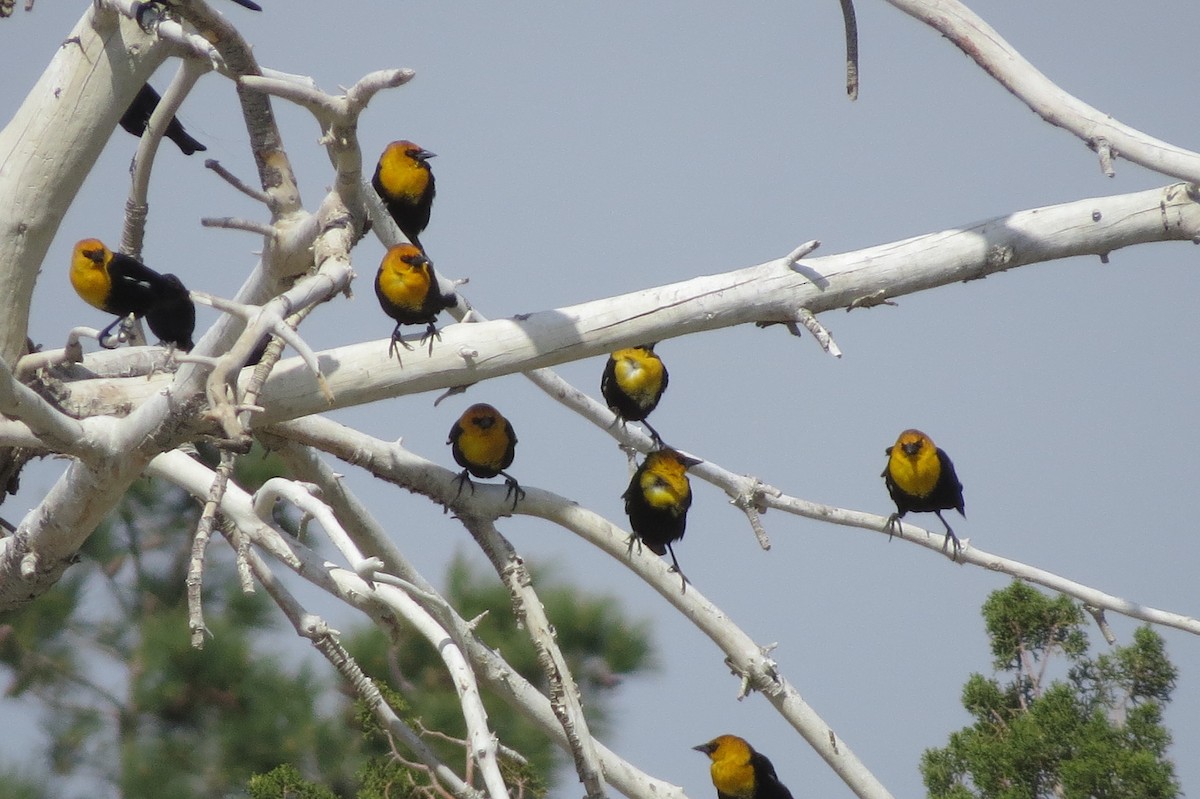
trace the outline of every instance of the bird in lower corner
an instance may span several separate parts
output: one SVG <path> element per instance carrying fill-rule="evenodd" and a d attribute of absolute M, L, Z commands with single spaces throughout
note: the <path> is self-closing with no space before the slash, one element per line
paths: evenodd
<path fill-rule="evenodd" d="M 779 780 L 771 761 L 765 756 L 753 749 L 747 741 L 734 735 L 725 734 L 692 748 L 707 755 L 710 759 L 710 774 L 719 799 L 792 799 L 792 794 Z"/>
<path fill-rule="evenodd" d="M 622 423 L 631 421 L 640 422 L 645 426 L 659 446 L 665 446 L 661 437 L 645 419 L 657 406 L 668 385 L 669 375 L 661 359 L 654 351 L 655 342 L 643 345 L 621 349 L 612 353 L 605 366 L 601 380 L 601 392 L 608 406 Z"/>
<path fill-rule="evenodd" d="M 885 450 L 888 460 L 882 475 L 890 495 L 898 509 L 888 520 L 889 538 L 899 528 L 899 520 L 908 512 L 934 512 L 946 527 L 946 539 L 943 548 L 952 543 L 956 560 L 962 545 L 942 515 L 941 510 L 955 509 L 965 517 L 963 489 L 950 458 L 942 449 L 936 447 L 928 435 L 917 429 L 907 429 L 900 434 L 895 444 Z"/>
<path fill-rule="evenodd" d="M 140 90 L 119 121 L 121 127 L 134 136 L 141 137 L 145 131 L 151 116 L 157 107 L 161 99 L 157 91 L 147 83 Z M 176 116 L 171 118 L 164 135 L 174 142 L 185 156 L 207 149 L 204 145 L 188 134 Z"/>
<path fill-rule="evenodd" d="M 430 339 L 430 353 L 432 353 L 432 338 L 441 338 L 435 325 L 437 316 L 442 310 L 454 307 L 458 301 L 454 292 L 442 293 L 431 263 L 422 250 L 413 244 L 401 243 L 389 249 L 382 260 L 375 279 L 375 291 L 384 312 L 396 321 L 389 347 L 389 356 L 394 354 L 399 358 L 398 343 L 411 351 L 412 347 L 401 339 L 400 325 L 427 324 L 426 332 L 420 342 Z"/>
<path fill-rule="evenodd" d="M 410 243 L 424 250 L 418 236 L 429 224 L 433 199 L 435 195 L 435 181 L 428 160 L 436 155 L 407 139 L 390 142 L 380 156 L 372 180 L 372 185 L 382 200 L 389 214 Z"/>
<path fill-rule="evenodd" d="M 622 496 L 632 532 L 628 545 L 631 553 L 635 538 L 660 556 L 670 553 L 672 564 L 671 570 L 679 574 L 685 588 L 688 581 L 680 568 L 671 544 L 681 539 L 685 533 L 687 512 L 693 500 L 686 469 L 701 462 L 672 449 L 662 448 L 650 452 L 636 471 Z"/>
<path fill-rule="evenodd" d="M 479 478 L 488 479 L 499 475 L 505 477 L 506 499 L 512 497 L 514 511 L 518 502 L 525 497 L 525 492 L 514 477 L 504 472 L 514 461 L 517 438 L 510 422 L 494 407 L 485 403 L 479 403 L 469 407 L 450 429 L 447 444 L 451 445 L 454 459 L 464 469 L 458 477 L 459 489 L 456 498 L 460 495 L 465 484 L 469 484 L 474 494 L 474 485 L 467 474 Z"/>
<path fill-rule="evenodd" d="M 192 340 L 195 324 L 195 307 L 181 279 L 172 274 L 160 274 L 129 255 L 109 250 L 102 242 L 94 238 L 79 241 L 74 248 L 69 278 L 78 295 L 93 307 L 118 316 L 116 320 L 103 329 L 98 337 L 102 347 L 113 348 L 105 340 L 116 326 L 128 316 L 145 317 L 150 330 L 163 342 L 189 352 L 194 345 Z"/>

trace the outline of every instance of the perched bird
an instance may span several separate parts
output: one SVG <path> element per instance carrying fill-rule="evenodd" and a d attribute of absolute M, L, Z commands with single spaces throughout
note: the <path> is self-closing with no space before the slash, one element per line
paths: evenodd
<path fill-rule="evenodd" d="M 644 345 L 617 350 L 610 355 L 601 378 L 601 392 L 608 406 L 622 422 L 639 421 L 646 427 L 659 445 L 663 445 L 662 438 L 645 419 L 656 408 L 668 384 L 669 375 L 661 359 L 654 351 L 655 342 Z"/>
<path fill-rule="evenodd" d="M 447 444 L 451 445 L 453 458 L 464 469 L 458 478 L 460 495 L 465 482 L 471 485 L 473 494 L 474 486 L 467 474 L 485 479 L 500 475 L 504 476 L 507 489 L 506 498 L 513 496 L 513 509 L 525 495 L 516 479 L 504 471 L 513 463 L 517 441 L 513 426 L 490 404 L 480 403 L 468 408 L 450 429 Z"/>
<path fill-rule="evenodd" d="M 686 587 L 687 579 L 680 569 L 671 544 L 683 537 L 686 525 L 686 515 L 692 500 L 686 469 L 701 462 L 668 448 L 651 451 L 634 474 L 627 489 L 622 495 L 633 535 L 629 540 L 629 550 L 633 548 L 634 536 L 659 556 L 670 553 L 673 565 L 671 570 L 680 574 Z"/>
<path fill-rule="evenodd" d="M 114 328 L 131 314 L 138 318 L 145 317 L 151 331 L 163 341 L 185 351 L 193 347 L 192 336 L 195 324 L 195 308 L 183 283 L 173 274 L 162 275 L 129 256 L 111 251 L 98 239 L 84 239 L 76 244 L 73 253 L 70 275 L 72 285 L 83 300 L 97 309 L 117 315 L 118 319 L 101 331 L 99 339 L 102 346 L 112 347 L 104 341 Z"/>
<path fill-rule="evenodd" d="M 435 324 L 437 315 L 441 310 L 454 307 L 458 297 L 452 292 L 442 294 L 431 263 L 422 250 L 411 244 L 399 244 L 389 249 L 382 260 L 375 279 L 375 290 L 383 311 L 396 321 L 388 353 L 398 355 L 397 342 L 409 350 L 411 347 L 401 339 L 400 326 L 406 324 L 427 324 L 427 330 L 421 341 L 430 340 L 430 353 L 432 349 L 432 338 L 440 337 Z"/>
<path fill-rule="evenodd" d="M 372 184 L 396 224 L 412 244 L 423 249 L 418 236 L 428 225 L 435 192 L 435 180 L 428 162 L 435 154 L 408 140 L 399 140 L 389 144 L 381 155 L 372 179 Z"/>
<path fill-rule="evenodd" d="M 754 750 L 747 741 L 739 737 L 726 734 L 692 748 L 708 755 L 711 761 L 710 774 L 719 799 L 793 799 L 790 791 L 779 781 L 773 766 L 768 758 Z"/>
<path fill-rule="evenodd" d="M 889 492 L 898 509 L 888 520 L 889 538 L 899 528 L 899 520 L 908 512 L 934 512 L 945 526 L 947 537 L 942 550 L 952 541 L 956 558 L 962 546 L 941 513 L 942 510 L 954 509 L 965 516 L 963 490 L 950 459 L 942 449 L 936 447 L 931 439 L 920 430 L 909 429 L 902 432 L 893 446 L 887 448 L 888 462 L 882 474 Z"/>
<path fill-rule="evenodd" d="M 148 83 L 143 86 L 119 121 L 120 126 L 134 136 L 141 137 L 146 129 L 151 116 L 160 102 L 161 96 Z M 176 116 L 171 118 L 164 135 L 174 142 L 186 156 L 198 151 L 206 151 L 206 147 L 188 134 Z"/>

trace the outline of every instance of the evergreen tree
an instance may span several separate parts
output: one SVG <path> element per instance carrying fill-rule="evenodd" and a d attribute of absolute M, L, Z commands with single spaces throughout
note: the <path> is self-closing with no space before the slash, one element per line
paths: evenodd
<path fill-rule="evenodd" d="M 1091 657 L 1081 609 L 1066 596 L 1051 598 L 1019 581 L 992 594 L 982 607 L 995 669 L 1009 675 L 1006 684 L 974 673 L 963 688 L 963 705 L 975 720 L 972 725 L 951 734 L 947 747 L 925 751 L 920 768 L 932 799 L 1166 799 L 1181 795 L 1172 761 L 1166 756 L 1171 737 L 1162 723 L 1162 712 L 1174 686 L 1177 671 L 1165 655 L 1162 639 L 1148 627 L 1137 628 L 1131 644 Z M 1064 660 L 1065 674 L 1051 680 L 1049 668 L 1056 658 Z"/>

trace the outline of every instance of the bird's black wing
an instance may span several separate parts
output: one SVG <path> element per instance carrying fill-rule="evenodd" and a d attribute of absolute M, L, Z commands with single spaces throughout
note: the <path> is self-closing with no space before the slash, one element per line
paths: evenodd
<path fill-rule="evenodd" d="M 945 494 L 946 502 L 953 502 L 953 507 L 961 514 L 965 516 L 965 504 L 963 496 L 963 487 L 956 473 L 951 458 L 939 447 L 936 451 L 940 466 L 939 483 L 938 489 Z"/>
<path fill-rule="evenodd" d="M 755 799 L 793 799 L 791 793 L 779 780 L 772 764 L 767 757 L 755 751 L 751 756 L 751 765 L 754 770 L 756 786 Z"/>

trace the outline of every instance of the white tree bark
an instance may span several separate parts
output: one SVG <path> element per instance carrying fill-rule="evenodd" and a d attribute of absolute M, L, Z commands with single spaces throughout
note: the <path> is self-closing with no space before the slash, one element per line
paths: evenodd
<path fill-rule="evenodd" d="M 899 296 L 1022 266 L 1158 241 L 1200 242 L 1200 205 L 1188 184 L 1058 204 L 843 254 L 809 257 L 806 249 L 765 263 L 606 299 L 511 318 L 447 325 L 431 356 L 395 362 L 384 339 L 313 354 L 293 328 L 310 309 L 348 289 L 353 276 L 351 255 L 373 200 L 364 190 L 356 124 L 375 92 L 407 82 L 410 70 L 373 72 L 341 96 L 323 94 L 301 79 L 261 70 L 236 29 L 199 0 L 179 3 L 184 23 L 162 21 L 146 34 L 131 19 L 130 0 L 108 0 L 89 9 L 0 137 L 0 227 L 0 403 L 0 446 L 31 447 L 70 458 L 60 478 L 13 535 L 0 540 L 0 611 L 31 601 L 51 588 L 132 481 L 144 473 L 159 475 L 208 500 L 215 475 L 176 450 L 189 441 L 212 436 L 234 450 L 256 435 L 279 446 L 297 478 L 321 484 L 321 501 L 284 482 L 261 500 L 282 494 L 312 510 L 347 562 L 329 565 L 273 528 L 236 485 L 213 491 L 212 502 L 255 547 L 247 561 L 293 623 L 344 674 L 353 674 L 332 632 L 276 582 L 270 568 L 280 563 L 386 628 L 386 614 L 407 618 L 432 639 L 449 640 L 445 664 L 456 680 L 487 796 L 505 797 L 495 742 L 475 686 L 486 683 L 573 756 L 589 797 L 604 795 L 607 784 L 630 797 L 682 797 L 682 791 L 636 769 L 594 739 L 532 582 L 516 568 L 520 558 L 493 525 L 512 508 L 498 486 L 459 497 L 450 472 L 394 446 L 313 416 L 321 412 L 439 388 L 453 388 L 519 372 L 621 441 L 646 449 L 651 442 L 636 431 L 615 427 L 603 406 L 561 381 L 547 368 L 626 346 L 753 322 L 777 322 L 808 329 L 832 355 L 839 350 L 815 315 L 838 308 L 867 308 Z M 88 354 L 80 366 L 69 365 L 78 343 L 20 362 L 34 283 L 61 218 L 123 111 L 149 74 L 172 53 L 186 62 L 139 147 L 123 247 L 140 249 L 149 176 L 163 123 L 203 71 L 236 81 L 262 188 L 238 187 L 264 204 L 271 223 L 217 222 L 262 234 L 263 258 L 232 301 L 206 298 L 225 313 L 174 372 L 145 376 L 164 362 L 156 348 Z M 316 450 L 335 455 L 457 511 L 492 554 L 553 675 L 554 697 L 543 696 L 475 638 L 469 624 L 411 567 L 362 506 L 342 488 Z M 881 799 L 891 794 L 804 700 L 763 648 L 693 587 L 684 592 L 659 558 L 627 552 L 625 530 L 564 498 L 529 486 L 517 513 L 538 515 L 578 535 L 632 570 L 710 639 L 739 675 L 739 693 L 759 690 L 858 796 Z M 1117 123 L 1051 84 L 983 22 L 954 0 L 888 0 L 947 36 L 1043 118 L 1080 136 L 1108 163 L 1118 155 L 1175 178 L 1200 181 L 1200 156 Z M 331 188 L 312 213 L 305 210 L 272 112 L 270 95 L 300 104 L 318 119 L 332 166 Z M 764 546 L 770 546 L 758 517 L 767 507 L 883 533 L 883 517 L 811 503 L 707 462 L 693 472 L 726 490 Z M 975 549 L 967 544 L 962 561 L 1042 584 L 1104 609 L 1200 634 L 1200 622 L 1182 614 L 1147 607 L 1028 565 Z M 395 716 L 385 719 L 441 784 L 459 797 L 481 795 L 433 756 Z M 243 369 L 247 356 L 266 332 L 287 339 L 302 356 Z M 942 538 L 905 524 L 901 539 L 938 550 Z M 53 403 L 26 385 L 35 381 L 55 387 Z M 357 691 L 373 687 L 352 675 Z"/>

